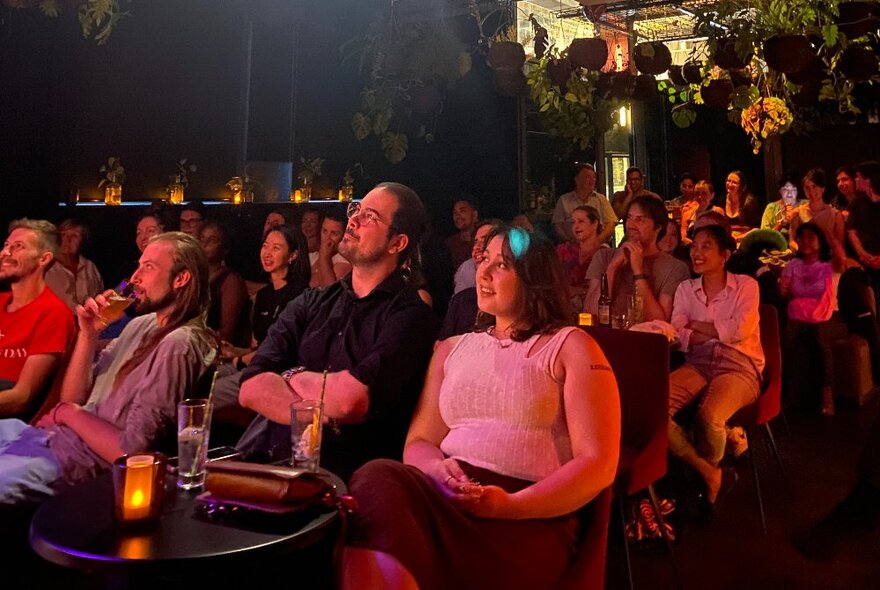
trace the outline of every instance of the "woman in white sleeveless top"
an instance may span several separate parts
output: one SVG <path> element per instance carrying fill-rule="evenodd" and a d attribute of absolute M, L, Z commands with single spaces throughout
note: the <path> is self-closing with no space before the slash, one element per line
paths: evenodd
<path fill-rule="evenodd" d="M 353 475 L 349 489 L 359 504 L 350 528 L 341 573 L 344 588 L 548 588 L 564 573 L 574 550 L 577 522 L 574 513 L 612 483 L 617 466 L 620 434 L 619 400 L 615 378 L 599 346 L 584 332 L 567 326 L 571 316 L 562 269 L 551 244 L 518 228 L 500 228 L 488 237 L 484 256 L 477 268 L 478 317 L 475 332 L 442 341 L 436 348 L 404 449 L 404 464 L 386 460 L 371 461 Z"/>

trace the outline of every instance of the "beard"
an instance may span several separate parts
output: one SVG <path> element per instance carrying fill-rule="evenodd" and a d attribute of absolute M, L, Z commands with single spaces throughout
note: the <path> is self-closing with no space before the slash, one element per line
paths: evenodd
<path fill-rule="evenodd" d="M 347 242 L 343 239 L 338 246 L 338 253 L 344 258 L 353 266 L 370 266 L 383 259 L 385 254 L 384 249 L 377 249 L 374 251 L 363 251 L 359 249 L 359 242 L 355 241 Z"/>
<path fill-rule="evenodd" d="M 157 300 L 144 299 L 136 301 L 134 305 L 134 309 L 138 315 L 142 315 L 159 311 L 172 306 L 176 300 L 175 292 L 171 290 L 164 295 L 161 299 Z"/>

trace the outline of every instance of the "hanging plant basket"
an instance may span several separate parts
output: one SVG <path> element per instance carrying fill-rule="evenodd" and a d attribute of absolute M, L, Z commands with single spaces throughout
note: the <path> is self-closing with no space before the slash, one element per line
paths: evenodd
<path fill-rule="evenodd" d="M 433 85 L 416 86 L 411 89 L 410 93 L 412 110 L 416 113 L 423 114 L 432 113 L 436 111 L 440 104 L 441 100 L 441 95 L 439 89 Z"/>
<path fill-rule="evenodd" d="M 865 81 L 869 79 L 878 72 L 878 59 L 872 50 L 864 46 L 857 45 L 853 45 L 846 48 L 841 55 L 836 68 L 849 79 L 855 81 Z"/>
<path fill-rule="evenodd" d="M 636 77 L 626 71 L 611 74 L 611 80 L 610 97 L 620 100 L 625 100 L 631 98 L 635 89 Z"/>
<path fill-rule="evenodd" d="M 681 69 L 682 77 L 690 84 L 700 84 L 702 81 L 702 64 L 695 62 L 686 62 Z"/>
<path fill-rule="evenodd" d="M 810 41 L 805 36 L 795 35 L 777 35 L 767 39 L 763 45 L 764 58 L 768 66 L 778 72 L 787 74 L 800 71 L 806 68 L 816 56 Z"/>
<path fill-rule="evenodd" d="M 598 71 L 605 65 L 608 60 L 608 46 L 606 41 L 601 38 L 582 38 L 573 40 L 567 51 L 567 58 L 575 67 L 582 67 L 589 70 Z"/>
<path fill-rule="evenodd" d="M 735 47 L 736 39 L 729 37 L 722 37 L 717 39 L 717 46 L 714 56 L 714 62 L 718 67 L 728 70 L 735 70 L 745 68 L 751 60 L 754 52 L 750 52 L 745 58 L 739 56 Z"/>
<path fill-rule="evenodd" d="M 668 75 L 670 80 L 677 86 L 683 86 L 688 84 L 682 73 L 682 65 L 672 65 L 668 71 Z"/>
<path fill-rule="evenodd" d="M 669 48 L 662 42 L 637 43 L 633 51 L 633 59 L 637 68 L 641 73 L 649 75 L 656 75 L 664 72 L 671 66 L 672 58 Z"/>
<path fill-rule="evenodd" d="M 496 90 L 501 96 L 510 97 L 517 97 L 525 94 L 527 87 L 526 78 L 521 70 L 516 69 L 514 70 L 496 70 L 493 74 L 493 84 Z"/>
<path fill-rule="evenodd" d="M 490 66 L 496 70 L 511 70 L 520 69 L 525 63 L 526 56 L 524 48 L 520 43 L 509 41 L 503 41 L 499 42 L 493 42 L 489 48 L 487 55 L 487 60 Z"/>
<path fill-rule="evenodd" d="M 564 90 L 567 85 L 570 75 L 576 68 L 567 58 L 561 58 L 559 59 L 552 59 L 548 60 L 546 68 L 548 76 L 553 84 Z"/>
<path fill-rule="evenodd" d="M 632 99 L 638 101 L 647 101 L 652 99 L 658 95 L 657 80 L 653 75 L 642 74 L 635 77 L 634 82 L 634 86 L 632 92 Z"/>
<path fill-rule="evenodd" d="M 880 26 L 880 4 L 873 2 L 844 2 L 839 4 L 839 15 L 835 20 L 840 32 L 846 35 L 848 39 L 852 39 L 863 36 L 872 31 L 876 31 Z"/>
<path fill-rule="evenodd" d="M 708 107 L 722 110 L 726 110 L 729 105 L 731 96 L 734 90 L 733 82 L 727 79 L 714 79 L 701 89 L 701 95 L 704 102 Z"/>

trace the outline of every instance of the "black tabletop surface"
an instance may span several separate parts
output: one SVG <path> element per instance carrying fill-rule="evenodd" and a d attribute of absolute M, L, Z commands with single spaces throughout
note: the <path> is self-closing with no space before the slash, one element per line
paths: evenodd
<path fill-rule="evenodd" d="M 338 512 L 310 510 L 287 516 L 234 512 L 210 512 L 196 498 L 197 494 L 178 490 L 172 477 L 167 479 L 163 514 L 155 526 L 147 531 L 127 531 L 114 522 L 112 480 L 108 474 L 77 486 L 45 502 L 34 515 L 30 530 L 30 544 L 39 555 L 55 564 L 88 571 L 127 572 L 133 569 L 177 570 L 194 562 L 232 565 L 243 559 L 252 559 L 296 552 L 325 538 L 338 529 Z M 338 495 L 347 493 L 345 485 L 338 477 L 322 469 L 322 475 L 336 487 Z"/>

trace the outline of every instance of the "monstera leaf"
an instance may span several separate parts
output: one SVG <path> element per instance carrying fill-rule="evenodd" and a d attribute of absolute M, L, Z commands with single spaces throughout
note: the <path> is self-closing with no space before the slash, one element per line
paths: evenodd
<path fill-rule="evenodd" d="M 396 133 L 386 132 L 382 138 L 381 143 L 386 159 L 393 164 L 397 164 L 405 158 L 408 150 L 408 139 L 405 133 Z"/>

